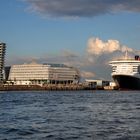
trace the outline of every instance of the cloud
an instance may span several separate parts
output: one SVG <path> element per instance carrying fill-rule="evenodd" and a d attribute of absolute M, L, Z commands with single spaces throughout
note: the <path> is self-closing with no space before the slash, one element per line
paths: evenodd
<path fill-rule="evenodd" d="M 111 39 L 107 41 L 103 41 L 98 38 L 91 38 L 88 40 L 88 44 L 87 49 L 88 54 L 95 55 L 100 55 L 106 53 L 112 53 L 116 51 L 126 52 L 125 51 L 127 50 L 131 52 L 132 51 L 133 51 L 132 49 L 127 47 L 128 46 L 121 45 L 119 41 L 117 40 L 111 40 Z"/>
<path fill-rule="evenodd" d="M 95 77 L 95 73 L 88 71 L 81 71 L 81 76 L 85 78 L 91 78 Z"/>
<path fill-rule="evenodd" d="M 132 12 L 140 12 L 140 0 L 21 0 L 28 3 L 29 5 L 28 9 L 33 12 L 37 12 L 44 15 L 48 17 L 92 17 L 105 14 L 108 13 L 112 13 L 125 11 Z"/>

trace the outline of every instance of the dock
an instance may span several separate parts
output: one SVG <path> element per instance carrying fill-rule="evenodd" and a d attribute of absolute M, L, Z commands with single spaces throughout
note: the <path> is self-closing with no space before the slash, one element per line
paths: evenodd
<path fill-rule="evenodd" d="M 48 84 L 46 85 L 41 86 L 39 85 L 0 85 L 0 91 L 38 91 L 42 90 L 55 91 L 55 90 L 58 91 L 63 91 L 74 90 L 72 91 L 77 90 L 114 90 L 114 88 L 108 88 L 98 87 L 94 88 L 83 84 L 65 84 L 67 85 L 61 84 Z"/>

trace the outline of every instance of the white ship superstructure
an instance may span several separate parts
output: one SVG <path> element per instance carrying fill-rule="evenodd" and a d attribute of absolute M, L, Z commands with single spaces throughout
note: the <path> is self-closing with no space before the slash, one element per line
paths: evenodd
<path fill-rule="evenodd" d="M 123 59 L 118 60 L 114 61 L 111 61 L 110 64 L 112 67 L 112 77 L 118 86 L 122 89 L 140 89 L 140 58 L 139 56 L 135 56 L 135 59 L 130 59 L 126 57 Z"/>

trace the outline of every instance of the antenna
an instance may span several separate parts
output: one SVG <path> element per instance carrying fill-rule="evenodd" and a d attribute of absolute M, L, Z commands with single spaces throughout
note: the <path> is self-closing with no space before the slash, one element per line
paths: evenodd
<path fill-rule="evenodd" d="M 128 59 L 128 50 L 126 49 L 125 55 L 125 59 Z"/>

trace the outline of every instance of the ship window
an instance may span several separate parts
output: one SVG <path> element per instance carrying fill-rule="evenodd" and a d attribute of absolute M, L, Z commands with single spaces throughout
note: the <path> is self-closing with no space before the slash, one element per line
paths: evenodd
<path fill-rule="evenodd" d="M 112 72 L 115 72 L 117 67 L 115 66 L 112 67 Z"/>

